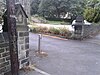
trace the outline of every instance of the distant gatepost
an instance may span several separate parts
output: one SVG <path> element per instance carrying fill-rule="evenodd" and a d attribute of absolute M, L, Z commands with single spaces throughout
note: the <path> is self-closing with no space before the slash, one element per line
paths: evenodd
<path fill-rule="evenodd" d="M 76 18 L 72 23 L 72 27 L 74 27 L 74 32 L 72 37 L 75 39 L 81 39 L 82 40 L 84 38 L 89 37 L 90 33 L 91 23 L 90 23 L 85 20 L 84 21 L 84 17 L 80 15 L 76 17 Z"/>

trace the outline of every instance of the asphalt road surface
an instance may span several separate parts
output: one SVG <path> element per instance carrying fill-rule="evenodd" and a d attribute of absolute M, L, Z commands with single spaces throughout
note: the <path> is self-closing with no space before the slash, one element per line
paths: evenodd
<path fill-rule="evenodd" d="M 38 50 L 38 34 L 36 34 L 30 33 L 30 60 L 32 64 L 36 64 L 36 67 L 43 71 L 44 71 L 51 75 L 100 75 L 100 35 L 99 35 L 94 38 L 86 40 L 81 41 L 77 40 L 71 40 L 55 38 L 53 37 L 54 38 L 47 36 L 43 36 L 41 40 L 41 50 L 47 53 L 49 55 L 46 57 L 41 58 L 36 56 L 35 53 L 36 55 L 35 51 Z M 43 75 L 39 73 L 36 74 L 32 73 L 28 75 Z"/>

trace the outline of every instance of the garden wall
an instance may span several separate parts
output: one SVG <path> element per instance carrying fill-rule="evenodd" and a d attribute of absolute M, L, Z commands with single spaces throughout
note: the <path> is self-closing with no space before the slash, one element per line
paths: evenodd
<path fill-rule="evenodd" d="M 97 32 L 100 32 L 100 25 L 95 25 L 95 24 L 88 26 L 87 24 L 84 28 L 84 36 L 82 37 L 90 37 L 99 33 Z"/>
<path fill-rule="evenodd" d="M 8 72 L 12 71 L 11 70 L 10 55 L 9 42 L 8 33 L 6 32 L 2 32 L 4 33 L 0 33 L 0 75 L 8 75 Z M 29 32 L 25 31 L 18 31 L 18 50 L 19 64 L 19 69 L 20 69 L 25 66 L 28 65 L 29 65 Z"/>
<path fill-rule="evenodd" d="M 2 33 L 0 33 L 0 75 L 3 75 L 11 70 L 10 66 L 11 67 L 10 61 L 10 57 L 9 44 L 8 33 L 6 32 Z"/>

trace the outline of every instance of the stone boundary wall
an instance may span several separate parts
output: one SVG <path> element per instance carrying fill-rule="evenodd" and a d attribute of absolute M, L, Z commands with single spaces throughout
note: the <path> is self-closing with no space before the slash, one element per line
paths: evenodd
<path fill-rule="evenodd" d="M 11 71 L 11 68 L 10 57 L 9 44 L 8 33 L 4 32 L 5 33 L 0 33 L 0 75 L 4 75 L 6 73 Z"/>
<path fill-rule="evenodd" d="M 100 32 L 100 25 L 98 24 L 99 25 L 92 24 L 94 25 L 86 26 L 84 28 L 84 33 L 83 37 L 87 38 L 95 35 L 99 33 L 97 32 Z"/>
<path fill-rule="evenodd" d="M 90 34 L 93 35 L 98 34 L 96 33 L 100 32 L 100 25 L 93 25 L 92 27 L 91 25 L 91 29 L 90 32 L 91 30 Z"/>
<path fill-rule="evenodd" d="M 8 72 L 12 71 L 11 70 L 10 55 L 9 42 L 8 33 L 6 32 L 2 32 L 4 33 L 0 33 L 0 75 L 8 75 Z M 29 32 L 27 31 L 18 31 L 18 49 L 19 63 L 19 69 L 21 69 L 21 68 L 26 66 L 29 65 Z"/>

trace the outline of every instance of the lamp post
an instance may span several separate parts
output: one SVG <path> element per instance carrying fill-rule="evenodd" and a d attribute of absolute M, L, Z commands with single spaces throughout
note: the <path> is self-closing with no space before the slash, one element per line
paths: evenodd
<path fill-rule="evenodd" d="M 10 55 L 11 63 L 11 75 L 18 75 L 19 64 L 18 61 L 18 50 L 17 47 L 18 49 L 17 44 L 17 36 L 16 25 L 16 21 L 15 17 L 16 19 L 15 14 L 15 0 L 6 0 L 7 8 L 7 18 L 8 28 L 9 42 Z"/>

